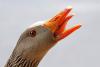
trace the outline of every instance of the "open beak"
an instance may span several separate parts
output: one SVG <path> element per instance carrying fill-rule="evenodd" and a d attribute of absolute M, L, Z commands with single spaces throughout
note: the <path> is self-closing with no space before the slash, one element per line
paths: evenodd
<path fill-rule="evenodd" d="M 65 30 L 65 28 L 67 24 L 67 22 L 74 16 L 72 15 L 68 15 L 69 13 L 72 9 L 73 8 L 67 8 L 61 12 L 47 22 L 43 24 L 45 25 L 44 26 L 48 28 L 53 32 L 55 37 L 56 37 L 58 41 L 66 37 L 67 36 L 81 27 L 81 25 L 77 25 L 69 29 Z"/>

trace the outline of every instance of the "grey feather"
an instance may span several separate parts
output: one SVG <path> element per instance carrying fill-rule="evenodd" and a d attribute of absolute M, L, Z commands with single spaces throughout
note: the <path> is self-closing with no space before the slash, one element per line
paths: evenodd
<path fill-rule="evenodd" d="M 39 63 L 44 56 L 48 51 L 54 44 L 55 43 L 55 39 L 52 32 L 48 29 L 43 27 L 43 26 L 40 25 L 40 26 L 33 27 L 29 28 L 23 32 L 19 39 L 15 48 L 6 65 L 4 66 L 7 67 L 37 67 Z M 36 36 L 34 37 L 29 36 L 29 34 L 28 34 L 32 29 L 36 30 Z"/>

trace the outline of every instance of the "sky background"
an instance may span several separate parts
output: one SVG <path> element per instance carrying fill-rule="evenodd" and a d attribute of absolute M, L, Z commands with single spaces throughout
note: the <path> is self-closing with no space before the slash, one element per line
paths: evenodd
<path fill-rule="evenodd" d="M 17 41 L 18 40 L 21 33 L 29 26 L 37 21 L 45 20 L 49 19 L 65 8 L 70 5 L 74 7 L 73 8 L 72 12 L 76 13 L 76 16 L 73 17 L 71 21 L 70 19 L 68 26 L 71 27 L 76 24 L 82 24 L 82 27 L 78 30 L 63 40 L 56 44 L 57 45 L 53 47 L 43 59 L 40 63 L 39 66 L 40 67 L 100 67 L 100 0 L 0 0 L 0 67 L 3 67 L 4 65 L 7 61 L 15 46 Z"/>

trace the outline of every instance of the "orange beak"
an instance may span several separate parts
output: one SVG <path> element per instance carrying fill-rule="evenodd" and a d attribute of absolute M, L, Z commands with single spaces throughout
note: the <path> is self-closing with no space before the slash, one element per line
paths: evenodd
<path fill-rule="evenodd" d="M 66 37 L 70 34 L 75 31 L 81 27 L 81 25 L 77 25 L 67 30 L 65 30 L 65 28 L 67 24 L 67 23 L 73 16 L 74 15 L 69 15 L 68 17 L 69 12 L 73 9 L 72 8 L 68 8 L 64 10 L 58 14 L 54 17 L 44 24 L 44 27 L 48 28 L 53 32 L 55 37 L 56 37 L 58 41 Z"/>

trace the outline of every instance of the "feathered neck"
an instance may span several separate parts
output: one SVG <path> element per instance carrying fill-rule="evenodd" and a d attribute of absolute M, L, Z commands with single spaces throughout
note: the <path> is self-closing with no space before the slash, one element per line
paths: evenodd
<path fill-rule="evenodd" d="M 35 58 L 32 60 L 25 58 L 20 55 L 18 56 L 11 56 L 9 60 L 8 59 L 8 63 L 4 66 L 7 67 L 37 67 L 40 61 L 41 60 L 38 60 Z"/>

